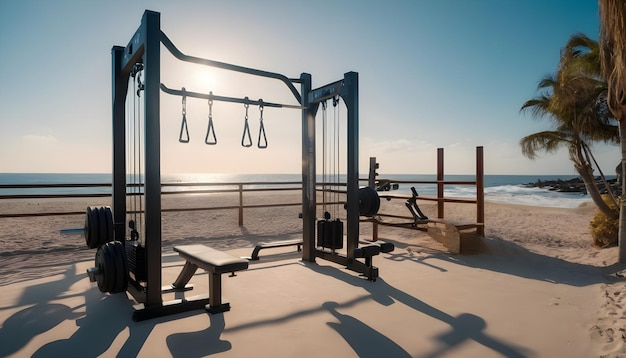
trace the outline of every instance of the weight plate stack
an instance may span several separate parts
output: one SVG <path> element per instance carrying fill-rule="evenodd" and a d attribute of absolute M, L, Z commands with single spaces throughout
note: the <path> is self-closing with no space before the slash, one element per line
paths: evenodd
<path fill-rule="evenodd" d="M 87 207 L 86 211 L 84 233 L 86 243 L 88 248 L 92 249 L 97 248 L 107 242 L 113 241 L 114 237 L 113 230 L 114 227 L 112 213 L 110 207 L 106 206 L 107 207 Z"/>
<path fill-rule="evenodd" d="M 125 246 L 128 263 L 128 268 L 129 272 L 133 277 L 135 281 L 145 281 L 147 278 L 147 269 L 145 248 L 138 243 L 138 241 L 130 240 L 131 241 L 126 241 Z"/>
<path fill-rule="evenodd" d="M 95 260 L 95 266 L 98 271 L 96 279 L 100 292 L 117 293 L 126 291 L 128 284 L 128 268 L 126 254 L 124 246 L 120 241 L 112 241 L 103 244 L 97 249 Z"/>
<path fill-rule="evenodd" d="M 99 247 L 99 216 L 97 212 L 97 208 L 93 207 L 87 207 L 86 212 L 85 221 L 84 234 L 86 242 L 88 248 L 93 249 Z"/>

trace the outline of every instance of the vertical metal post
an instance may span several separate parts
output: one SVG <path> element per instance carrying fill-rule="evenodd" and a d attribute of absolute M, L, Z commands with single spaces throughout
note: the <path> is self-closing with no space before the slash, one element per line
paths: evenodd
<path fill-rule="evenodd" d="M 484 164 L 483 147 L 479 145 L 476 149 L 476 187 L 477 203 L 476 222 L 483 225 L 477 226 L 477 234 L 483 236 L 485 231 L 484 224 Z"/>
<path fill-rule="evenodd" d="M 358 183 L 359 175 L 358 165 L 359 159 L 359 143 L 358 139 L 359 133 L 358 120 L 359 116 L 358 109 L 359 105 L 358 100 L 358 73 L 354 72 L 349 72 L 344 75 L 344 85 L 341 91 L 341 95 L 347 107 L 347 211 L 347 256 L 350 260 L 354 258 L 354 249 L 358 247 L 359 235 L 359 181 Z"/>
<path fill-rule="evenodd" d="M 159 112 L 160 106 L 160 14 L 156 12 L 145 11 L 142 21 L 142 28 L 144 32 L 144 41 L 145 50 L 143 58 L 144 64 L 145 86 L 144 94 L 145 116 L 144 122 L 145 140 L 144 146 L 145 162 L 145 225 L 146 259 L 148 264 L 146 296 L 146 306 L 162 304 L 161 287 L 162 283 L 161 260 L 161 190 L 160 167 L 160 116 Z"/>
<path fill-rule="evenodd" d="M 438 212 L 437 217 L 440 219 L 444 218 L 444 186 L 443 182 L 444 178 L 444 148 L 438 148 L 437 151 L 437 204 Z"/>
<path fill-rule="evenodd" d="M 303 72 L 300 77 L 301 81 L 301 85 L 302 111 L 302 201 L 303 241 L 302 258 L 304 261 L 315 262 L 315 238 L 316 204 L 316 170 L 315 157 L 316 153 L 315 146 L 315 110 L 318 104 L 310 105 L 308 96 L 312 88 L 312 82 L 311 75 Z"/>
<path fill-rule="evenodd" d="M 112 184 L 112 207 L 114 227 L 114 237 L 116 241 L 125 242 L 126 199 L 126 170 L 125 139 L 126 135 L 125 126 L 125 102 L 128 86 L 128 74 L 122 75 L 122 56 L 124 52 L 124 47 L 116 46 L 112 48 L 112 89 L 113 93 L 112 110 L 112 138 L 113 142 Z"/>

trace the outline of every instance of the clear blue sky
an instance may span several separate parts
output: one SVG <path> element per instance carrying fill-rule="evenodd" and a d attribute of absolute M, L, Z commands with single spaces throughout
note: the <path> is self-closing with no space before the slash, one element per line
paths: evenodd
<path fill-rule="evenodd" d="M 303 71 L 312 74 L 314 88 L 342 78 L 344 72 L 357 71 L 360 77 L 360 135 L 361 173 L 367 172 L 368 157 L 376 156 L 381 165 L 380 173 L 435 173 L 436 147 L 445 148 L 447 173 L 473 173 L 475 145 L 485 147 L 485 171 L 489 174 L 575 174 L 565 151 L 530 161 L 521 155 L 518 143 L 522 136 L 549 128 L 549 122 L 532 119 L 529 114 L 519 113 L 520 106 L 535 95 L 539 78 L 555 70 L 561 48 L 572 34 L 581 32 L 597 40 L 598 27 L 597 0 L 515 0 L 297 1 L 168 1 L 0 0 L 0 172 L 111 172 L 111 46 L 126 45 L 137 28 L 145 8 L 161 12 L 161 28 L 183 53 L 298 77 Z M 177 139 L 181 121 L 180 98 L 161 94 L 162 166 L 163 173 L 205 172 L 210 173 L 297 173 L 300 169 L 300 111 L 267 108 L 263 114 L 270 148 L 264 150 L 240 147 L 244 110 L 240 105 L 222 103 L 214 105 L 214 118 L 219 145 L 204 146 L 208 107 L 205 101 L 189 100 L 187 112 L 192 143 L 180 144 Z M 170 87 L 271 101 L 293 103 L 293 99 L 280 83 L 175 62 L 162 47 L 162 82 Z M 618 146 L 595 146 L 596 154 L 606 174 L 612 174 L 619 159 Z M 253 138 L 257 138 L 258 108 L 249 109 Z"/>

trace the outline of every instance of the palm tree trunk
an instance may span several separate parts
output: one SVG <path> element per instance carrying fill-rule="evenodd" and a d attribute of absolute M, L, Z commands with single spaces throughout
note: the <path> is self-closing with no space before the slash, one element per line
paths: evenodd
<path fill-rule="evenodd" d="M 619 263 L 626 263 L 626 200 L 624 200 L 624 196 L 626 193 L 626 178 L 624 178 L 624 174 L 622 174 L 622 189 L 619 219 L 618 243 L 619 247 L 618 260 Z M 625 173 L 626 165 L 626 118 L 618 118 L 619 122 L 620 141 L 621 157 L 622 173 Z"/>
<path fill-rule="evenodd" d="M 593 174 L 593 170 L 589 164 L 585 164 L 584 166 L 575 166 L 582 179 L 585 184 L 586 189 L 588 194 L 594 203 L 598 208 L 602 212 L 609 217 L 615 215 L 615 213 L 607 204 L 603 199 L 601 194 L 595 182 L 595 178 Z"/>
<path fill-rule="evenodd" d="M 610 185 L 608 183 L 605 176 L 602 171 L 590 149 L 587 145 L 583 143 L 583 148 L 586 156 L 591 158 L 600 175 L 601 179 L 610 198 L 613 204 L 616 208 L 619 207 L 618 201 L 614 192 Z M 591 162 L 589 159 L 586 161 Z"/>

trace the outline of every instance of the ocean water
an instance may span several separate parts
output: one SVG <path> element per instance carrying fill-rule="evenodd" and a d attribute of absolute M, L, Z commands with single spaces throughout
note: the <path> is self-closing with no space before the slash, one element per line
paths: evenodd
<path fill-rule="evenodd" d="M 546 181 L 559 179 L 568 180 L 577 177 L 570 175 L 485 175 L 485 200 L 489 201 L 550 207 L 559 207 L 572 208 L 590 200 L 589 196 L 576 193 L 562 193 L 536 188 L 525 187 L 524 184 L 533 183 L 539 180 Z M 227 183 L 250 182 L 301 182 L 301 174 L 162 174 L 162 183 Z M 48 173 L 40 174 L 0 173 L 0 185 L 75 184 L 111 184 L 112 174 L 52 174 Z M 33 194 L 72 194 L 111 193 L 111 187 L 61 188 L 0 188 L 0 195 Z M 444 190 L 444 196 L 454 198 L 473 198 L 476 194 L 476 186 L 468 185 L 445 185 Z M 437 189 L 435 184 L 400 184 L 398 189 L 393 193 L 406 194 L 412 193 L 410 189 L 413 185 L 421 196 L 436 196 Z M 435 175 L 386 175 L 380 175 L 378 179 L 387 179 L 403 181 L 432 181 L 436 179 Z M 469 175 L 446 175 L 444 181 L 473 181 L 475 176 Z M 233 186 L 218 186 L 196 186 L 192 189 L 218 189 L 233 188 Z M 191 189 L 188 187 L 167 186 L 164 190 L 174 191 Z M 268 184 L 248 186 L 246 188 L 273 187 Z M 339 181 L 345 181 L 345 176 L 340 176 Z M 292 188 L 300 185 L 291 184 Z M 366 186 L 366 181 L 361 183 Z M 129 178 L 129 182 L 134 181 Z"/>

